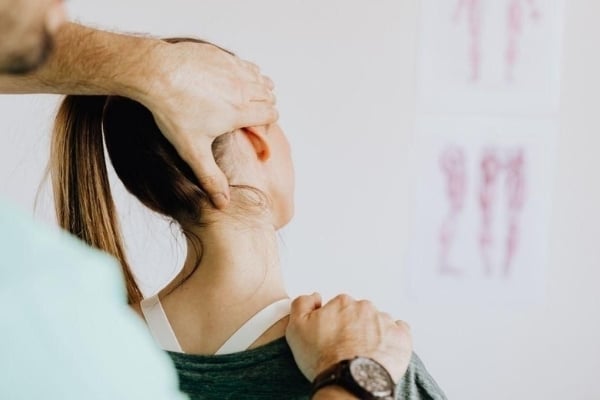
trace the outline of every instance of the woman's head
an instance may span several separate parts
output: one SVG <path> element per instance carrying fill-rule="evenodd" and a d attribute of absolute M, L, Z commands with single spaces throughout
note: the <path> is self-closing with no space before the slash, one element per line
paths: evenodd
<path fill-rule="evenodd" d="M 221 136 L 213 144 L 213 152 L 216 161 L 227 177 L 231 186 L 232 204 L 223 212 L 217 211 L 210 203 L 210 199 L 199 183 L 191 169 L 159 130 L 150 111 L 135 101 L 121 97 L 108 97 L 103 114 L 103 128 L 107 152 L 117 174 L 127 189 L 145 205 L 153 210 L 176 220 L 184 228 L 209 223 L 215 218 L 230 217 L 234 219 L 268 215 L 266 222 L 272 223 L 275 228 L 279 228 L 288 222 L 293 212 L 293 171 L 289 146 L 284 134 L 277 124 L 266 126 L 244 128 Z"/>
<path fill-rule="evenodd" d="M 151 112 L 142 105 L 130 99 L 116 96 L 68 96 L 62 104 L 58 113 L 53 134 L 51 167 L 57 215 L 60 225 L 91 245 L 111 253 L 121 261 L 126 277 L 130 302 L 138 302 L 141 297 L 123 250 L 105 165 L 104 144 L 116 172 L 126 188 L 147 207 L 177 221 L 186 233 L 197 227 L 204 227 L 216 221 L 270 224 L 277 230 L 289 221 L 293 213 L 293 194 L 294 180 L 289 145 L 282 131 L 277 124 L 266 126 L 245 128 L 220 136 L 213 144 L 213 153 L 217 162 L 227 177 L 231 186 L 231 205 L 222 212 L 214 208 L 192 171 L 162 134 L 156 124 Z"/>

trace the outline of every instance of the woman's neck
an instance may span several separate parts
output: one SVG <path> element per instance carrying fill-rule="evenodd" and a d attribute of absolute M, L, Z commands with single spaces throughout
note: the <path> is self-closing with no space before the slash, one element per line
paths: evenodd
<path fill-rule="evenodd" d="M 216 223 L 207 227 L 191 231 L 190 239 L 188 239 L 188 252 L 184 268 L 181 275 L 182 279 L 189 275 L 188 279 L 196 291 L 200 287 L 205 296 L 212 296 L 222 304 L 228 303 L 228 299 L 222 295 L 228 292 L 236 296 L 229 296 L 232 302 L 237 303 L 237 300 L 248 301 L 264 292 L 283 291 L 283 285 L 278 252 L 276 232 L 273 228 L 265 224 L 252 226 L 229 223 Z"/>
<path fill-rule="evenodd" d="M 272 226 L 256 223 L 245 225 L 230 222 L 214 223 L 206 227 L 190 229 L 188 233 L 188 253 L 183 269 L 177 276 L 161 293 L 161 300 L 184 351 L 196 353 L 211 353 L 246 321 L 260 310 L 277 300 L 287 297 L 280 268 L 276 233 Z"/>

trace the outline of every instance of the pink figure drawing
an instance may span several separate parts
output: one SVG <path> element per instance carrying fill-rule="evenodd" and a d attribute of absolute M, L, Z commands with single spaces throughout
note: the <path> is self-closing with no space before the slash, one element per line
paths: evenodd
<path fill-rule="evenodd" d="M 484 266 L 485 272 L 489 277 L 492 273 L 492 268 L 491 251 L 494 243 L 492 220 L 494 209 L 494 205 L 496 194 L 496 186 L 502 166 L 497 153 L 496 149 L 486 149 L 483 153 L 480 164 L 481 174 L 479 201 L 481 212 L 482 223 L 479 238 L 479 246 Z"/>
<path fill-rule="evenodd" d="M 529 12 L 531 20 L 538 20 L 541 14 L 535 4 L 535 0 L 509 0 L 507 12 L 507 44 L 505 56 L 506 68 L 506 77 L 507 81 L 512 82 L 514 79 L 514 69 L 518 60 L 519 52 L 519 40 L 522 33 L 524 22 L 524 8 L 529 7 Z"/>
<path fill-rule="evenodd" d="M 470 79 L 474 82 L 478 81 L 480 77 L 481 57 L 481 44 L 482 10 L 481 6 L 482 0 L 458 0 L 454 15 L 454 21 L 458 23 L 463 13 L 467 13 L 467 20 L 470 43 L 469 48 Z"/>
<path fill-rule="evenodd" d="M 506 241 L 504 272 L 505 276 L 510 275 L 512 264 L 518 249 L 519 235 L 520 231 L 519 216 L 524 204 L 525 200 L 526 183 L 525 178 L 525 158 L 523 149 L 519 149 L 510 153 L 507 158 L 505 165 L 506 174 L 505 178 L 508 212 L 508 225 Z"/>
<path fill-rule="evenodd" d="M 464 207 L 466 187 L 466 160 L 464 152 L 461 148 L 453 146 L 449 146 L 440 154 L 440 166 L 446 182 L 446 193 L 449 204 L 449 210 L 447 215 L 443 221 L 439 233 L 440 258 L 439 267 L 439 272 L 444 275 L 460 275 L 460 270 L 455 267 L 451 266 L 449 258 L 452 245 L 455 239 L 457 220 Z"/>

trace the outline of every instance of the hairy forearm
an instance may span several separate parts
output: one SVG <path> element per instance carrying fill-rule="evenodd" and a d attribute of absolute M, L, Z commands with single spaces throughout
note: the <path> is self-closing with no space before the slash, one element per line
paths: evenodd
<path fill-rule="evenodd" d="M 159 39 L 118 34 L 97 30 L 73 23 L 68 23 L 57 31 L 55 50 L 46 64 L 31 74 L 19 77 L 0 76 L 0 92 L 9 94 L 26 93 L 75 94 L 84 95 L 120 95 L 137 101 L 151 111 L 160 130 L 194 171 L 199 180 L 217 207 L 222 208 L 228 204 L 229 187 L 225 176 L 214 160 L 211 145 L 217 136 L 243 127 L 267 125 L 276 122 L 278 117 L 270 79 L 261 75 L 258 67 L 208 43 L 182 39 L 176 43 L 168 43 Z"/>
<path fill-rule="evenodd" d="M 80 94 L 116 94 L 130 97 L 142 101 L 157 78 L 155 63 L 151 62 L 156 49 L 164 44 L 160 40 L 151 38 L 125 35 L 97 30 L 74 23 L 67 23 L 60 29 L 55 38 L 55 51 L 44 65 L 33 73 L 18 77 L 0 75 L 0 93 L 22 94 L 27 93 Z"/>

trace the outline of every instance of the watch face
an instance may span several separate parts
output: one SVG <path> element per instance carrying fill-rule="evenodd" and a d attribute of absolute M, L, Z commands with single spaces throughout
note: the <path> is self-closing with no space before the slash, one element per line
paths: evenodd
<path fill-rule="evenodd" d="M 393 393 L 394 384 L 388 372 L 378 363 L 368 358 L 358 357 L 350 362 L 350 372 L 355 381 L 364 389 L 376 397 L 383 397 L 388 396 Z"/>

